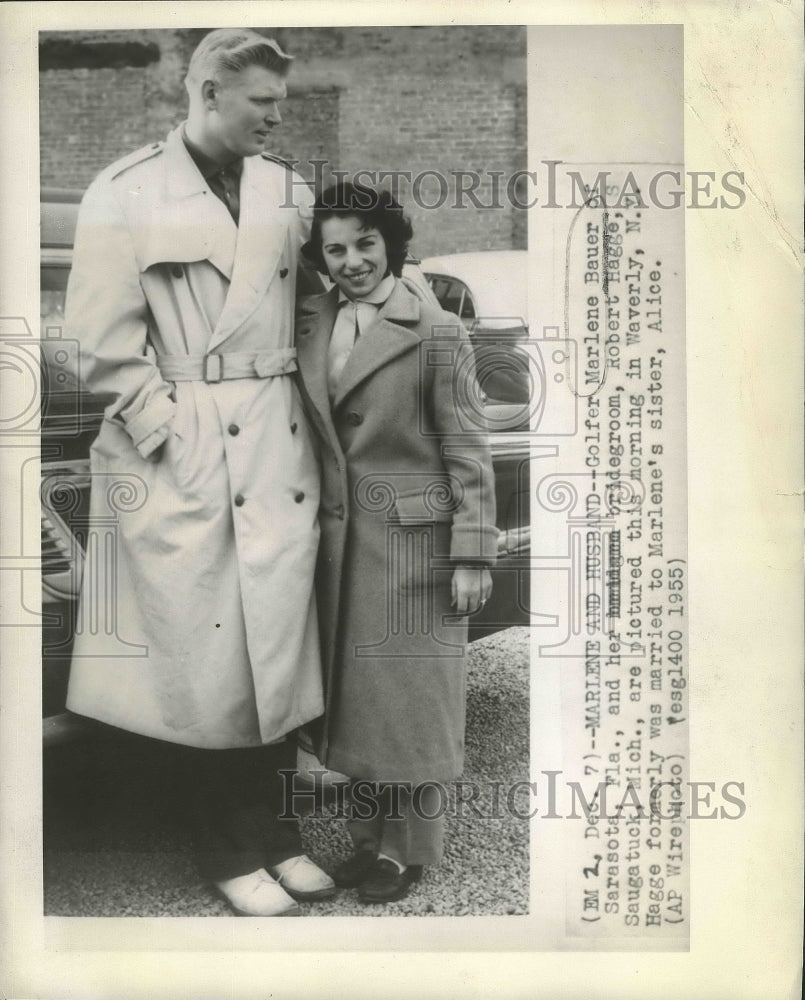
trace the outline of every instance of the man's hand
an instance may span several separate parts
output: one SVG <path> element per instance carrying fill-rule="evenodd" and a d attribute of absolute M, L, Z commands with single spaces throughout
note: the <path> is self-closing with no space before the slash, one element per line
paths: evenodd
<path fill-rule="evenodd" d="M 454 571 L 451 584 L 452 599 L 451 603 L 458 613 L 463 615 L 472 614 L 481 609 L 488 599 L 492 591 L 492 580 L 490 572 L 487 568 L 459 566 Z"/>

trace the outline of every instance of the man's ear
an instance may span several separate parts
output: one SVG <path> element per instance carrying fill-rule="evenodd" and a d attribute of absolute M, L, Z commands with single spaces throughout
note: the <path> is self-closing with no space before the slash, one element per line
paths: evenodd
<path fill-rule="evenodd" d="M 205 106 L 209 110 L 214 110 L 217 105 L 217 84 L 212 80 L 205 80 L 202 85 L 201 89 L 201 93 Z"/>

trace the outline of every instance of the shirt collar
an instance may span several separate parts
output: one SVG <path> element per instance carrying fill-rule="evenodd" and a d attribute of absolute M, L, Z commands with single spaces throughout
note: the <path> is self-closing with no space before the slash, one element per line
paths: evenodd
<path fill-rule="evenodd" d="M 385 303 L 390 296 L 395 286 L 396 279 L 393 274 L 388 274 L 381 281 L 372 291 L 365 296 L 357 298 L 353 301 L 358 302 L 368 303 L 379 307 Z M 338 301 L 339 305 L 350 300 L 343 291 L 339 289 Z"/>
<path fill-rule="evenodd" d="M 187 137 L 183 127 L 181 133 L 185 147 L 205 180 L 224 170 L 231 170 L 236 176 L 240 177 L 243 167 L 243 157 L 236 157 L 225 163 L 220 163 L 212 159 Z"/>

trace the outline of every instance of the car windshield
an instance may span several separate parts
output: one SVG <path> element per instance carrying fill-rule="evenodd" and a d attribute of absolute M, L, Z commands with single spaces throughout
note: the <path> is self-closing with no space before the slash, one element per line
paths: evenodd
<path fill-rule="evenodd" d="M 450 255 L 422 260 L 422 267 L 443 308 L 465 318 L 477 318 L 486 321 L 509 320 L 502 325 L 511 325 L 511 319 L 520 319 L 524 324 L 528 313 L 527 290 L 527 257 L 525 252 L 509 252 L 487 251 L 475 253 Z"/>

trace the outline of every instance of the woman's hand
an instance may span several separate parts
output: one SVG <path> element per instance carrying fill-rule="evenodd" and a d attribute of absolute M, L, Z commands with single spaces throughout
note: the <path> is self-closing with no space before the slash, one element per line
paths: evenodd
<path fill-rule="evenodd" d="M 458 613 L 463 615 L 476 613 L 485 604 L 492 592 L 492 579 L 488 568 L 459 566 L 454 571 L 451 584 L 452 598 L 451 603 Z"/>

